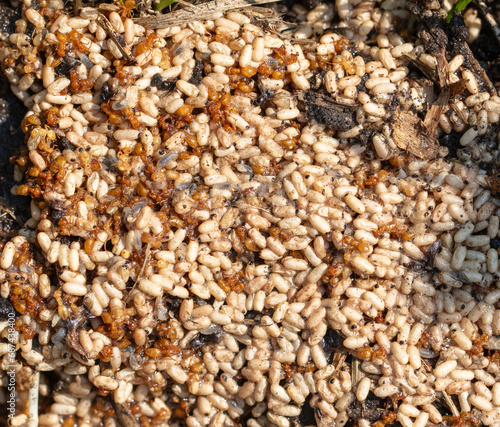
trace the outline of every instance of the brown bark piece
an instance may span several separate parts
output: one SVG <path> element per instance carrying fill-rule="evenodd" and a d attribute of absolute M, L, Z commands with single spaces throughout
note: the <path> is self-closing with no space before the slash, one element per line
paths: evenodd
<path fill-rule="evenodd" d="M 241 8 L 280 1 L 281 0 L 219 0 L 211 2 L 195 5 L 196 11 L 191 8 L 187 9 L 181 9 L 167 14 L 134 19 L 134 23 L 141 25 L 149 29 L 155 29 L 164 28 L 189 22 L 196 20 L 203 20 L 210 19 L 217 14 L 223 13 L 229 10 Z"/>
<path fill-rule="evenodd" d="M 430 108 L 427 112 L 423 123 L 423 127 L 424 127 L 428 136 L 433 137 L 436 133 L 437 128 L 439 124 L 440 115 L 444 108 L 448 103 L 450 96 L 450 91 L 448 86 L 441 88 L 441 92 L 436 102 Z"/>
<path fill-rule="evenodd" d="M 331 129 L 341 131 L 347 131 L 356 125 L 355 118 L 356 105 L 349 105 L 341 104 L 331 97 L 314 91 L 298 91 L 297 93 L 299 100 L 303 101 L 306 105 L 307 111 L 307 117 L 309 121 L 324 124 L 330 127 Z"/>

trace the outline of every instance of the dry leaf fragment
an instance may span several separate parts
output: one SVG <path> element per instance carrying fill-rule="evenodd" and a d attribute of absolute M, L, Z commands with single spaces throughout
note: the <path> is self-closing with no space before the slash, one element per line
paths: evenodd
<path fill-rule="evenodd" d="M 437 155 L 439 147 L 438 141 L 434 138 L 426 134 L 423 124 L 421 119 L 411 113 L 400 111 L 395 114 L 396 120 L 393 126 L 393 131 L 392 136 L 397 146 L 402 149 L 409 152 L 418 157 L 427 160 L 434 159 Z"/>

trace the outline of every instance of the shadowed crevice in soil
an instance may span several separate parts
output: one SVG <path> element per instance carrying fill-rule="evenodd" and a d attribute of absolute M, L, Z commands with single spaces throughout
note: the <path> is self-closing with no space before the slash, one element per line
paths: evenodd
<path fill-rule="evenodd" d="M 5 81 L 1 81 L 0 84 L 0 197 L 6 200 L 8 204 L 16 207 L 16 214 L 23 216 L 23 212 L 27 217 L 29 210 L 29 198 L 11 195 L 11 189 L 14 184 L 13 177 L 13 165 L 10 164 L 9 158 L 17 152 L 24 143 L 24 135 L 21 129 L 21 123 L 27 110 L 23 103 L 10 92 L 8 85 Z"/>

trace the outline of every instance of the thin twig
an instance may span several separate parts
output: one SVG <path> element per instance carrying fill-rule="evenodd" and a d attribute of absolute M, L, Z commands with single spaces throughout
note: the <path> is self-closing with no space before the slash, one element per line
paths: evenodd
<path fill-rule="evenodd" d="M 78 16 L 82 7 L 82 0 L 74 0 L 74 5 L 73 12 L 75 16 Z"/>
<path fill-rule="evenodd" d="M 340 357 L 334 372 L 339 372 L 343 365 L 347 357 L 347 354 L 342 354 Z"/>
<path fill-rule="evenodd" d="M 361 380 L 361 379 L 365 376 L 363 371 L 360 368 L 361 362 L 358 358 L 353 358 L 351 364 L 351 370 L 352 384 L 356 387 Z"/>
<path fill-rule="evenodd" d="M 99 13 L 98 17 L 98 21 L 99 23 L 104 29 L 108 35 L 113 41 L 126 60 L 133 63 L 133 59 L 130 55 L 123 47 L 117 39 L 115 32 L 111 24 L 106 17 L 101 13 Z"/>
<path fill-rule="evenodd" d="M 219 14 L 229 10 L 242 8 L 267 3 L 277 2 L 281 0 L 216 0 L 211 2 L 205 3 L 195 6 L 196 11 L 183 9 L 172 12 L 168 14 L 134 19 L 134 23 L 141 25 L 149 29 L 157 29 L 187 23 L 196 20 L 203 20 L 210 19 Z"/>

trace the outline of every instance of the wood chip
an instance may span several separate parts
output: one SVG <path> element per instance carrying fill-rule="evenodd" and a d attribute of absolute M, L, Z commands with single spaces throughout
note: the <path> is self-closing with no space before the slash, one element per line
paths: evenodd
<path fill-rule="evenodd" d="M 352 381 L 353 385 L 357 386 L 357 385 L 361 380 L 363 378 L 367 375 L 362 371 L 361 366 L 361 362 L 358 358 L 354 358 L 352 359 L 351 368 L 351 373 Z"/>
<path fill-rule="evenodd" d="M 433 137 L 436 133 L 437 127 L 438 127 L 441 114 L 446 105 L 447 107 L 450 96 L 450 90 L 447 85 L 446 87 L 442 88 L 439 96 L 435 104 L 433 104 L 427 112 L 423 124 L 427 135 Z"/>

